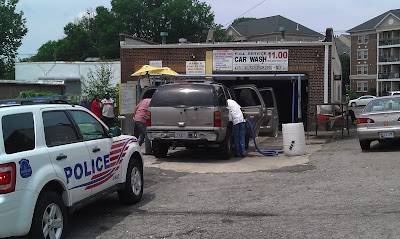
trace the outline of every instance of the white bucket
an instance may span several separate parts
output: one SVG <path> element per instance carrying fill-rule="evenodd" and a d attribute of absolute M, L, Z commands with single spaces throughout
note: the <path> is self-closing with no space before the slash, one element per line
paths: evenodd
<path fill-rule="evenodd" d="M 289 123 L 287 124 L 282 124 L 282 130 L 283 142 L 284 154 L 288 156 L 292 156 L 303 155 L 306 153 L 306 147 L 305 134 L 303 126 L 303 123 Z"/>

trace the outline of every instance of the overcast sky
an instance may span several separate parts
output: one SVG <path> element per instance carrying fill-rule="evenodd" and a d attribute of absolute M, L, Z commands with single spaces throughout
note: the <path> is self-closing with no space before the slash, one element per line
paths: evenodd
<path fill-rule="evenodd" d="M 337 0 L 333 1 L 323 0 L 202 0 L 210 5 L 215 15 L 215 21 L 219 24 L 227 26 L 236 18 L 243 17 L 252 17 L 259 18 L 280 15 L 305 26 L 313 30 L 324 34 L 327 27 L 332 27 L 336 35 L 345 34 L 350 29 L 389 10 L 400 8 L 399 0 Z M 63 30 L 64 26 L 78 17 L 88 9 L 94 9 L 98 6 L 104 6 L 111 9 L 110 0 L 20 0 L 18 5 L 18 9 L 23 11 L 27 22 L 27 26 L 29 31 L 23 39 L 23 44 L 19 49 L 19 57 L 24 58 L 36 53 L 38 48 L 43 44 L 50 40 L 56 40 L 64 37 Z"/>

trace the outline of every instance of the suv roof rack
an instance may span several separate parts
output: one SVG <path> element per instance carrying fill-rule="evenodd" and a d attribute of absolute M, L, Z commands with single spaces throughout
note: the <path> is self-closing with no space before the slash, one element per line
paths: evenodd
<path fill-rule="evenodd" d="M 192 83 L 205 83 L 213 84 L 217 83 L 209 80 L 201 80 L 197 79 L 199 80 L 185 80 L 185 82 Z"/>

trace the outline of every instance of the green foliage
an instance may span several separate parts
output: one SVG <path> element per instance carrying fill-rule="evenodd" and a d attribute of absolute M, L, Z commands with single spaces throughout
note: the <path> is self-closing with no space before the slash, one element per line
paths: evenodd
<path fill-rule="evenodd" d="M 0 79 L 6 78 L 10 79 L 14 66 L 16 54 L 17 49 L 22 45 L 21 41 L 28 31 L 26 27 L 26 20 L 23 16 L 23 12 L 16 12 L 16 6 L 20 0 L 0 0 L 0 17 L 1 21 L 0 26 Z"/>
<path fill-rule="evenodd" d="M 226 34 L 226 29 L 224 29 L 222 25 L 218 24 L 217 24 L 213 27 L 214 31 L 214 37 L 216 42 L 229 42 L 233 41 L 233 37 Z"/>
<path fill-rule="evenodd" d="M 104 63 L 100 67 L 96 67 L 95 71 L 89 70 L 86 80 L 84 77 L 83 88 L 83 92 L 87 97 L 90 102 L 96 95 L 100 95 L 102 99 L 106 93 L 109 93 L 112 98 L 117 104 L 119 97 L 118 87 L 112 86 L 111 82 L 113 75 L 112 67 Z"/>
<path fill-rule="evenodd" d="M 79 105 L 81 101 L 81 99 L 79 95 L 74 94 L 70 94 L 68 95 L 67 93 L 68 101 L 70 104 Z"/>
<path fill-rule="evenodd" d="M 359 95 L 354 91 L 351 91 L 347 92 L 349 95 L 350 99 L 355 99 L 359 97 Z"/>
<path fill-rule="evenodd" d="M 376 94 L 376 88 L 370 88 L 368 92 L 369 94 L 375 96 Z"/>
<path fill-rule="evenodd" d="M 238 18 L 233 21 L 232 24 L 233 25 L 239 24 L 239 23 L 251 20 L 256 20 L 256 18 L 250 17 L 240 17 L 242 18 Z"/>
<path fill-rule="evenodd" d="M 168 32 L 167 43 L 177 43 L 180 38 L 185 38 L 190 42 L 205 42 L 208 30 L 213 29 L 217 30 L 218 39 L 222 39 L 221 28 L 215 28 L 214 19 L 214 14 L 211 10 L 210 6 L 198 0 L 111 0 L 112 7 L 110 10 L 104 7 L 97 7 L 94 13 L 88 10 L 86 15 L 82 18 L 67 24 L 64 28 L 65 38 L 57 41 L 51 41 L 46 43 L 40 47 L 36 56 L 23 60 L 26 61 L 58 61 L 62 60 L 69 61 L 84 60 L 88 57 L 99 57 L 102 59 L 118 59 L 120 51 L 119 40 L 119 34 L 124 33 L 155 42 L 161 43 L 161 39 L 160 32 Z"/>
<path fill-rule="evenodd" d="M 34 90 L 30 90 L 28 91 L 24 91 L 20 92 L 19 97 L 20 98 L 31 98 L 43 96 L 52 96 L 57 95 L 57 94 L 50 92 L 35 92 Z"/>

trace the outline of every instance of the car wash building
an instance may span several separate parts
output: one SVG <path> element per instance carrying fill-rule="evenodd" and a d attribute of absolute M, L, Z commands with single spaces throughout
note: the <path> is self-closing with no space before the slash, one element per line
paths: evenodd
<path fill-rule="evenodd" d="M 309 104 L 329 103 L 341 101 L 341 66 L 333 38 L 333 29 L 327 29 L 325 40 L 304 42 L 298 41 L 282 41 L 226 42 L 188 43 L 183 41 L 175 44 L 145 45 L 129 44 L 131 38 L 126 35 L 120 35 L 121 79 L 121 83 L 136 82 L 139 78 L 130 75 L 144 65 L 169 67 L 180 74 L 176 76 L 154 76 L 154 78 L 167 79 L 167 81 L 179 81 L 187 79 L 207 79 L 222 83 L 228 86 L 248 84 L 253 84 L 259 87 L 273 87 L 278 105 L 280 123 L 292 123 L 293 101 L 295 105 L 296 122 L 301 121 L 305 122 L 308 118 L 307 111 Z"/>

